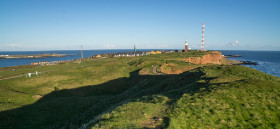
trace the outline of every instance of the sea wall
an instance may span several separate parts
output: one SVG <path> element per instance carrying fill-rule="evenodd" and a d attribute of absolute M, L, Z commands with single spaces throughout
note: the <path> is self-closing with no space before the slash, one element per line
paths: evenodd
<path fill-rule="evenodd" d="M 195 64 L 210 64 L 208 63 L 213 64 L 229 64 L 226 59 L 222 54 L 223 53 L 216 51 L 215 51 L 208 53 L 208 54 L 201 57 L 194 57 L 184 58 L 183 61 L 189 62 Z"/>

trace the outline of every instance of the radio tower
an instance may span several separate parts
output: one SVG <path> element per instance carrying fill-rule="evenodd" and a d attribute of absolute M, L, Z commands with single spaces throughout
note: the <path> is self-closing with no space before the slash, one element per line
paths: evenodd
<path fill-rule="evenodd" d="M 83 60 L 83 49 L 81 44 L 81 57 Z"/>
<path fill-rule="evenodd" d="M 205 23 L 203 21 L 202 28 L 202 38 L 201 51 L 204 51 L 204 35 Z"/>

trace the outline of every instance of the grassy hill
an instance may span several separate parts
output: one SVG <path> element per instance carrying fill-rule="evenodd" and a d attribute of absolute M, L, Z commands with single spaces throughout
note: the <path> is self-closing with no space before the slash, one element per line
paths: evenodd
<path fill-rule="evenodd" d="M 138 57 L 123 57 L 84 61 L 80 63 L 74 63 L 51 66 L 24 66 L 14 71 L 9 68 L 0 68 L 0 74 L 1 78 L 17 75 L 21 73 L 33 72 L 37 71 L 42 73 L 40 75 L 32 77 L 21 77 L 4 80 L 0 80 L 0 128 L 258 128 L 280 128 L 280 78 L 249 68 L 241 66 L 208 64 L 202 65 L 182 62 L 182 58 L 195 57 L 200 57 L 210 52 L 204 52 L 192 51 L 188 53 L 170 53 Z M 153 73 L 153 66 L 159 66 L 157 71 L 162 71 L 162 74 Z M 179 74 L 174 74 L 181 70 Z"/>

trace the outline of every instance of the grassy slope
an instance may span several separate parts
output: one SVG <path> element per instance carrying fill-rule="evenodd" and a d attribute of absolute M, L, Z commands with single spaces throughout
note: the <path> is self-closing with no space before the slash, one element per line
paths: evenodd
<path fill-rule="evenodd" d="M 104 115 L 101 118 L 92 128 L 132 128 L 130 127 L 143 128 L 145 127 L 150 128 L 160 127 L 169 128 L 212 128 L 254 128 L 258 127 L 263 128 L 279 128 L 280 117 L 280 85 L 279 78 L 248 68 L 241 66 L 231 66 L 227 65 L 223 66 L 214 65 L 193 70 L 189 72 L 182 73 L 175 78 L 167 80 L 167 82 L 161 85 L 169 84 L 163 88 L 156 94 L 140 98 L 123 105 L 117 108 L 111 112 Z"/>
<path fill-rule="evenodd" d="M 273 77 L 252 69 L 239 66 L 212 66 L 202 69 L 207 74 L 199 81 L 201 87 L 198 93 L 185 93 L 174 106 L 176 107 L 171 114 L 170 128 L 195 128 L 199 127 L 206 128 L 225 128 L 223 127 L 232 128 L 254 128 L 258 127 L 265 128 L 279 128 L 280 102 L 279 78 Z"/>
<path fill-rule="evenodd" d="M 191 54 L 181 53 L 165 54 L 131 58 L 113 58 L 82 62 L 80 65 L 75 63 L 44 67 L 23 68 L 19 70 L 27 72 L 33 71 L 37 69 L 41 71 L 51 71 L 36 77 L 26 78 L 24 77 L 0 81 L 0 128 L 44 128 L 48 127 L 59 128 L 76 128 L 85 126 L 89 128 L 134 128 L 148 128 L 161 127 L 165 128 L 210 127 L 214 128 L 221 127 L 270 127 L 274 128 L 279 127 L 280 97 L 280 85 L 279 78 L 246 67 L 225 65 L 224 66 L 214 65 L 209 65 L 205 67 L 201 67 L 178 75 L 139 75 L 139 70 L 143 68 L 152 69 L 151 65 L 161 65 L 168 59 L 178 60 L 183 57 L 196 56 L 200 56 L 204 54 L 192 50 Z M 0 71 L 1 76 L 16 75 L 8 67 Z M 34 95 L 44 95 L 41 99 L 34 98 Z"/>

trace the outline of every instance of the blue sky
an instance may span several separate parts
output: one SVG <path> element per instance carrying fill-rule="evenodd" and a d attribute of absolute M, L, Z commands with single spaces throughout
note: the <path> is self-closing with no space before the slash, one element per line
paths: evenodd
<path fill-rule="evenodd" d="M 184 38 L 186 38 L 189 44 L 192 49 L 199 49 L 201 42 L 201 32 L 202 22 L 205 22 L 205 49 L 218 50 L 280 50 L 280 35 L 279 31 L 280 15 L 280 0 L 0 0 L 0 51 L 13 50 L 75 50 L 80 49 L 80 44 L 85 49 L 133 49 L 134 43 L 137 48 L 148 49 L 184 49 Z M 236 39 L 240 42 L 236 45 L 233 45 Z"/>

